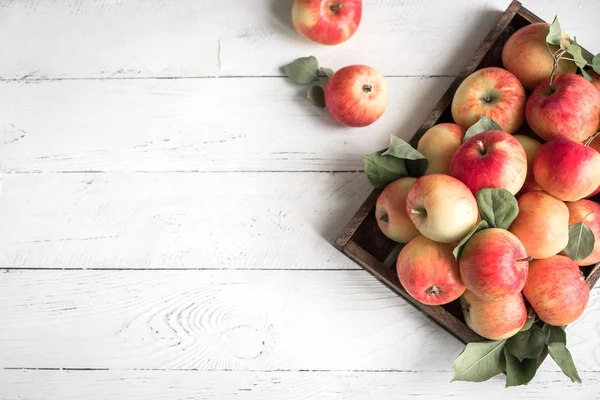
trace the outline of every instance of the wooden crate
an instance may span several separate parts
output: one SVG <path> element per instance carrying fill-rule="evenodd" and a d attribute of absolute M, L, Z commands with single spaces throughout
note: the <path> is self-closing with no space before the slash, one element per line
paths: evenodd
<path fill-rule="evenodd" d="M 429 306 L 416 301 L 404 290 L 397 277 L 395 266 L 395 262 L 402 245 L 394 242 L 384 236 L 378 227 L 375 216 L 375 203 L 381 191 L 376 189 L 368 197 L 337 239 L 336 244 L 340 250 L 367 270 L 388 286 L 465 343 L 486 340 L 474 332 L 465 324 L 458 300 L 443 306 Z M 418 141 L 425 132 L 434 125 L 443 122 L 452 122 L 450 107 L 453 96 L 460 83 L 470 74 L 477 69 L 492 66 L 502 67 L 501 56 L 503 45 L 511 34 L 521 27 L 532 23 L 544 21 L 525 8 L 517 1 L 513 1 L 503 14 L 495 28 L 490 31 L 474 55 L 439 101 L 426 120 L 409 142 L 416 148 Z M 581 268 L 591 289 L 600 276 L 600 264 Z M 584 50 L 584 56 L 590 58 L 591 54 Z M 526 132 L 530 131 L 526 125 L 522 130 Z M 545 356 L 540 357 L 540 363 Z"/>

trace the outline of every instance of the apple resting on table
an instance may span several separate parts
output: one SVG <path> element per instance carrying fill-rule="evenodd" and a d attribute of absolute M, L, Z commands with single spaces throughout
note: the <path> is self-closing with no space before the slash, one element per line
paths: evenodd
<path fill-rule="evenodd" d="M 505 188 L 514 195 L 523 187 L 527 174 L 527 157 L 523 146 L 511 135 L 505 132 L 492 130 L 477 134 L 462 144 L 453 157 L 451 163 L 451 175 L 465 183 L 474 194 L 482 188 Z"/>
<path fill-rule="evenodd" d="M 479 215 L 476 199 L 467 186 L 459 180 L 447 175 L 439 174 L 423 175 L 415 181 L 409 190 L 406 200 L 406 209 L 409 216 L 421 234 L 432 240 L 445 243 L 458 242 L 476 226 Z"/>
<path fill-rule="evenodd" d="M 525 118 L 526 92 L 518 79 L 511 73 L 501 68 L 493 67 L 487 67 L 476 71 L 468 76 L 460 85 L 454 95 L 451 106 L 452 117 L 457 124 L 467 129 L 480 120 L 482 115 L 488 116 L 500 126 L 504 132 L 514 133 L 521 127 Z"/>
<path fill-rule="evenodd" d="M 408 191 L 417 178 L 405 177 L 396 180 L 387 185 L 378 197 L 375 214 L 379 228 L 389 238 L 400 243 L 406 243 L 420 234 L 406 212 L 406 198 Z"/>
<path fill-rule="evenodd" d="M 461 279 L 457 262 L 453 254 L 454 245 L 436 242 L 421 235 L 416 237 L 403 247 L 397 259 L 396 267 L 399 280 L 402 285 L 411 296 L 422 303 L 430 305 L 439 305 L 449 303 L 459 298 L 466 289 Z"/>
<path fill-rule="evenodd" d="M 548 46 L 554 52 L 558 50 L 558 46 L 554 45 L 547 45 L 546 38 L 549 32 L 550 25 L 546 23 L 534 23 L 521 28 L 511 35 L 504 45 L 502 53 L 502 63 L 505 68 L 516 76 L 527 90 L 532 90 L 541 82 L 549 79 L 551 75 L 553 66 L 553 59 L 548 50 Z M 557 74 L 568 73 L 575 73 L 578 67 L 570 60 L 561 59 L 558 64 Z"/>
<path fill-rule="evenodd" d="M 336 120 L 344 125 L 352 127 L 363 127 L 371 124 L 381 117 L 387 107 L 388 97 L 388 91 L 383 76 L 374 68 L 364 65 L 349 65 L 335 72 L 328 80 L 324 89 L 324 95 L 325 105 L 328 111 Z"/>
<path fill-rule="evenodd" d="M 419 141 L 416 150 L 428 159 L 428 166 L 424 174 L 450 174 L 450 163 L 454 154 L 461 145 L 465 134 L 465 129 L 457 124 L 451 123 L 441 123 L 432 127 L 426 131 Z"/>
<path fill-rule="evenodd" d="M 294 0 L 292 6 L 292 19 L 293 25 L 298 33 L 309 40 L 326 45 L 335 45 L 344 42 L 354 35 L 360 25 L 362 14 L 362 0 Z"/>

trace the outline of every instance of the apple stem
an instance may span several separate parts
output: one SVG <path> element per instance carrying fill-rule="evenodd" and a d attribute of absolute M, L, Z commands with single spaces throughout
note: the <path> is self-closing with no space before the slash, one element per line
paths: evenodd
<path fill-rule="evenodd" d="M 337 4 L 333 4 L 330 6 L 330 10 L 333 12 L 336 12 L 342 9 L 343 7 L 343 3 L 335 3 Z"/>
<path fill-rule="evenodd" d="M 557 51 L 557 52 L 553 54 L 553 64 L 552 71 L 550 76 L 549 85 L 552 94 L 555 90 L 553 86 L 553 79 L 557 70 L 559 61 L 561 58 L 566 52 L 566 50 L 562 50 L 561 52 Z"/>
<path fill-rule="evenodd" d="M 529 256 L 528 257 L 520 258 L 522 259 L 517 259 L 516 262 L 521 262 L 525 261 L 530 262 L 533 260 L 533 257 Z"/>
<path fill-rule="evenodd" d="M 586 140 L 586 142 L 584 142 L 584 146 L 589 146 L 594 139 L 600 135 L 600 132 L 596 132 L 596 133 Z"/>
<path fill-rule="evenodd" d="M 414 209 L 410 209 L 409 212 L 409 213 L 413 214 L 417 214 L 421 215 L 422 214 L 426 214 L 423 211 Z"/>
<path fill-rule="evenodd" d="M 485 148 L 482 141 L 481 140 L 477 140 L 477 142 L 476 142 L 480 149 L 483 155 L 484 153 L 485 155 Z"/>

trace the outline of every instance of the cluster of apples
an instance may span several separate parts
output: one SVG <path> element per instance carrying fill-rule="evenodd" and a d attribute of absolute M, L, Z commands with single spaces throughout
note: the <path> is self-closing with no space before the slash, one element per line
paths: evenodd
<path fill-rule="evenodd" d="M 517 30 L 504 45 L 502 54 L 503 68 L 491 67 L 480 69 L 463 80 L 453 97 L 451 111 L 454 122 L 438 124 L 427 131 L 418 142 L 417 150 L 430 161 L 424 175 L 418 178 L 403 177 L 388 184 L 377 199 L 376 216 L 379 227 L 386 236 L 405 245 L 398 256 L 396 267 L 399 280 L 408 293 L 417 300 L 427 305 L 441 305 L 460 299 L 465 320 L 471 329 L 485 338 L 496 340 L 509 338 L 523 328 L 528 316 L 527 301 L 541 320 L 550 325 L 563 326 L 571 323 L 581 316 L 588 302 L 589 290 L 580 268 L 600 262 L 600 204 L 590 199 L 600 191 L 600 138 L 593 140 L 600 125 L 600 93 L 597 88 L 598 75 L 591 82 L 576 74 L 577 66 L 570 60 L 555 61 L 548 50 L 557 51 L 557 47 L 545 43 L 551 25 L 539 22 Z M 504 191 L 518 202 L 518 211 L 506 221 L 494 221 L 490 228 L 478 230 L 483 220 L 494 219 L 482 209 L 482 191 L 491 189 Z M 591 229 L 595 241 L 592 252 L 580 259 L 568 257 L 564 250 L 569 242 L 570 226 L 580 223 Z M 478 124 L 482 124 L 474 134 L 472 128 Z M 501 209 L 503 204 L 494 204 L 495 209 Z"/>

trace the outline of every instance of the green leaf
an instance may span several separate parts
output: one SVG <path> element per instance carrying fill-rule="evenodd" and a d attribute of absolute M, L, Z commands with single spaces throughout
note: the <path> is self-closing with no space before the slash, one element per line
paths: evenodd
<path fill-rule="evenodd" d="M 408 176 L 408 172 L 405 164 L 405 160 L 390 156 L 384 156 L 385 149 L 376 152 L 362 156 L 365 172 L 372 185 L 376 188 L 382 189 L 394 180 Z"/>
<path fill-rule="evenodd" d="M 537 359 L 543 352 L 546 339 L 546 335 L 538 325 L 532 325 L 530 329 L 519 332 L 507 340 L 507 350 L 521 362 L 526 359 Z"/>
<path fill-rule="evenodd" d="M 314 56 L 310 56 L 297 59 L 291 63 L 283 67 L 285 72 L 290 79 L 295 82 L 301 84 L 307 84 L 313 82 L 318 81 L 319 77 L 319 69 L 317 60 Z"/>
<path fill-rule="evenodd" d="M 565 344 L 556 342 L 548 344 L 548 352 L 552 358 L 561 369 L 565 375 L 569 377 L 573 383 L 574 382 L 581 383 L 581 379 L 579 376 L 570 351 L 566 348 Z"/>
<path fill-rule="evenodd" d="M 466 131 L 463 141 L 464 142 L 477 134 L 491 130 L 502 130 L 502 128 L 494 121 L 486 115 L 482 115 L 480 119 Z"/>
<path fill-rule="evenodd" d="M 582 49 L 579 45 L 575 43 L 571 43 L 567 48 L 567 50 L 572 56 L 575 61 L 575 64 L 580 68 L 584 68 L 587 64 L 587 60 L 583 57 L 582 53 Z"/>
<path fill-rule="evenodd" d="M 592 64 L 593 69 L 596 73 L 600 74 L 600 54 L 597 54 L 597 55 L 593 57 Z"/>
<path fill-rule="evenodd" d="M 319 72 L 320 76 L 324 76 L 328 78 L 332 76 L 334 73 L 334 71 L 332 69 L 328 68 L 319 68 Z"/>
<path fill-rule="evenodd" d="M 560 46 L 561 42 L 561 39 L 563 39 L 563 33 L 558 20 L 557 16 L 556 15 L 549 29 L 549 32 L 546 37 L 546 41 L 547 43 L 555 45 Z"/>
<path fill-rule="evenodd" d="M 593 78 L 586 70 L 582 69 L 581 68 L 582 75 L 585 79 L 591 82 L 593 79 Z"/>
<path fill-rule="evenodd" d="M 407 168 L 409 176 L 418 177 L 423 175 L 428 165 L 428 160 L 420 153 L 404 140 L 392 135 L 390 141 L 390 147 L 382 154 L 385 156 L 392 156 L 406 160 L 405 164 Z"/>
<path fill-rule="evenodd" d="M 489 228 L 487 221 L 483 220 L 479 222 L 479 224 L 472 229 L 458 244 L 453 250 L 453 254 L 456 260 L 458 260 L 463 247 L 467 242 L 473 235 L 481 230 Z"/>
<path fill-rule="evenodd" d="M 503 371 L 506 365 L 503 350 L 507 340 L 500 341 L 494 341 L 476 342 L 468 343 L 466 347 L 454 362 L 453 367 L 454 373 L 451 381 L 460 381 L 481 382 L 487 380 Z"/>
<path fill-rule="evenodd" d="M 313 85 L 313 86 L 309 88 L 307 94 L 307 98 L 311 101 L 318 107 L 323 108 L 325 108 L 325 105 L 324 90 L 321 86 L 317 85 Z"/>
<path fill-rule="evenodd" d="M 482 219 L 488 222 L 490 227 L 504 229 L 508 229 L 519 213 L 518 203 L 514 195 L 509 191 L 503 188 L 485 188 L 479 190 L 476 194 L 477 201 Z"/>
<path fill-rule="evenodd" d="M 564 250 L 568 257 L 574 260 L 582 260 L 591 254 L 594 248 L 595 238 L 591 229 L 582 222 L 574 224 L 569 227 L 569 238 L 567 246 Z"/>
<path fill-rule="evenodd" d="M 520 361 L 506 348 L 504 350 L 506 361 L 506 387 L 525 385 L 531 381 L 535 375 L 537 370 L 537 359 L 528 358 Z"/>
<path fill-rule="evenodd" d="M 554 326 L 545 324 L 542 329 L 546 336 L 546 344 L 551 345 L 549 344 L 557 343 L 566 345 L 566 332 L 563 326 Z"/>

